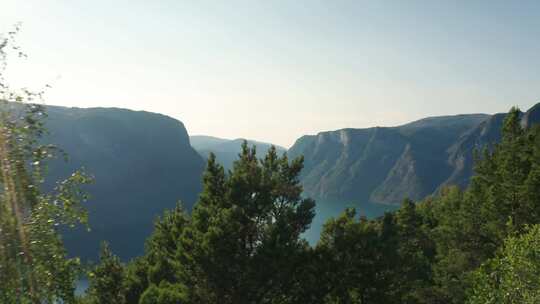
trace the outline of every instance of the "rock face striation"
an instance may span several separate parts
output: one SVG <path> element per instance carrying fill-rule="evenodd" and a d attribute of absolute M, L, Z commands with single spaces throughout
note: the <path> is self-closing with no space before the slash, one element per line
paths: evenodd
<path fill-rule="evenodd" d="M 378 203 L 396 205 L 406 198 L 418 200 L 434 193 L 443 186 L 453 184 L 462 186 L 467 184 L 473 172 L 473 151 L 483 146 L 495 143 L 500 139 L 500 131 L 505 114 L 486 115 L 482 114 L 471 114 L 425 118 L 399 127 L 379 127 L 363 129 L 345 129 L 321 133 L 311 136 L 303 136 L 287 151 L 291 157 L 305 155 L 305 168 L 301 177 L 306 195 L 325 200 Z M 540 121 L 540 103 L 522 115 L 522 125 L 528 127 Z"/>

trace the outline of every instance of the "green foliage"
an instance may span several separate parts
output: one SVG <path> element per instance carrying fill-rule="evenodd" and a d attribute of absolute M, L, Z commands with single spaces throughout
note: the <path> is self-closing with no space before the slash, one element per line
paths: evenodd
<path fill-rule="evenodd" d="M 290 162 L 285 154 L 281 157 L 271 148 L 264 159 L 257 159 L 255 149 L 244 144 L 241 152 L 231 171 L 226 172 L 211 154 L 203 179 L 203 191 L 190 217 L 180 204 L 156 221 L 154 233 L 146 242 L 146 255 L 131 262 L 124 271 L 110 267 L 102 260 L 102 277 L 107 279 L 102 292 L 109 299 L 113 297 L 108 288 L 114 290 L 118 303 L 222 303 L 463 303 L 532 303 L 537 301 L 538 252 L 538 227 L 528 230 L 528 225 L 540 222 L 540 128 L 521 129 L 518 109 L 512 109 L 504 122 L 501 143 L 484 149 L 476 164 L 476 174 L 468 188 L 449 187 L 417 204 L 410 200 L 404 200 L 399 210 L 371 220 L 357 216 L 355 209 L 348 209 L 342 215 L 326 222 L 317 247 L 311 248 L 299 237 L 309 226 L 313 217 L 314 202 L 301 196 L 302 188 L 297 180 L 304 162 L 301 158 Z"/>
<path fill-rule="evenodd" d="M 405 200 L 399 210 L 376 220 L 355 219 L 355 211 L 349 210 L 337 219 L 327 221 L 315 252 L 316 267 L 306 281 L 318 287 L 313 292 L 330 303 L 464 303 L 475 279 L 474 272 L 484 263 L 491 258 L 509 235 L 520 235 L 529 224 L 539 223 L 540 201 L 540 187 L 538 171 L 540 150 L 539 127 L 522 130 L 519 110 L 513 108 L 504 120 L 501 144 L 486 148 L 476 162 L 476 173 L 469 187 L 463 191 L 456 187 L 443 188 L 439 194 L 416 205 L 411 201 Z M 483 279 L 476 276 L 476 285 Z M 480 301 L 476 303 L 492 303 Z"/>
<path fill-rule="evenodd" d="M 140 304 L 180 304 L 187 303 L 187 294 L 186 287 L 182 285 L 178 284 L 171 284 L 166 282 L 162 282 L 159 286 L 151 285 L 143 294 L 139 303 Z"/>
<path fill-rule="evenodd" d="M 378 223 L 361 218 L 357 222 L 355 218 L 356 212 L 350 209 L 338 218 L 329 220 L 325 225 L 321 236 L 321 240 L 317 248 L 322 256 L 321 263 L 326 264 L 323 278 L 327 281 L 320 285 L 329 288 L 324 299 L 329 303 L 363 303 L 379 299 L 383 301 L 390 300 L 384 296 L 384 288 L 389 285 L 384 274 L 391 270 L 391 265 L 383 265 L 384 261 L 383 255 L 396 253 L 388 248 L 381 248 L 381 246 L 391 246 L 390 242 L 382 243 L 382 230 Z M 385 238 L 394 232 L 392 227 L 385 227 Z M 389 215 L 389 220 L 384 222 L 393 226 L 394 219 Z"/>
<path fill-rule="evenodd" d="M 486 263 L 473 274 L 473 290 L 467 303 L 473 304 L 496 303 L 510 303 L 531 304 L 540 302 L 540 225 L 533 225 L 525 234 L 518 236 L 512 236 L 506 239 L 502 248 L 496 257 Z"/>
<path fill-rule="evenodd" d="M 302 188 L 299 183 L 298 176 L 302 168 L 302 158 L 289 161 L 286 155 L 278 156 L 275 148 L 271 148 L 264 159 L 257 159 L 255 148 L 250 148 L 244 143 L 239 158 L 234 164 L 232 171 L 225 173 L 223 167 L 217 163 L 214 155 L 210 155 L 203 179 L 203 191 L 190 217 L 179 204 L 174 210 L 168 211 L 156 222 L 154 232 L 147 242 L 145 256 L 130 263 L 124 272 L 123 291 L 124 299 L 130 303 L 290 303 L 301 297 L 296 294 L 301 285 L 301 278 L 298 274 L 303 272 L 309 257 L 307 243 L 299 236 L 308 229 L 314 214 L 314 201 L 301 197 Z M 107 272 L 102 260 L 100 268 Z"/>
<path fill-rule="evenodd" d="M 234 163 L 233 170 L 226 175 L 222 167 L 216 163 L 214 155 L 210 156 L 206 172 L 203 179 L 203 191 L 192 215 L 191 224 L 184 232 L 180 240 L 181 248 L 179 255 L 183 275 L 186 279 L 185 284 L 190 289 L 192 300 L 201 303 L 213 303 L 218 300 L 222 303 L 260 303 L 288 297 L 296 269 L 300 262 L 297 258 L 307 245 L 299 236 L 309 227 L 313 216 L 314 201 L 301 198 L 302 189 L 297 178 L 302 168 L 302 159 L 297 159 L 290 162 L 286 156 L 278 157 L 275 148 L 271 148 L 265 158 L 259 161 L 256 155 L 255 148 L 251 149 L 244 142 L 239 160 Z"/>
<path fill-rule="evenodd" d="M 46 116 L 43 107 L 32 103 L 40 99 L 43 92 L 32 92 L 26 89 L 16 91 L 9 88 L 4 78 L 4 72 L 8 50 L 14 51 L 20 56 L 24 56 L 14 44 L 14 38 L 19 29 L 17 28 L 0 41 L 0 183 L 3 189 L 0 195 L 0 303 L 53 303 L 60 301 L 67 303 L 74 303 L 75 281 L 79 272 L 79 259 L 68 259 L 57 229 L 64 225 L 71 226 L 80 222 L 86 223 L 86 213 L 80 204 L 88 198 L 79 186 L 90 182 L 91 178 L 81 172 L 76 172 L 66 180 L 58 183 L 52 193 L 45 193 L 41 191 L 46 171 L 45 161 L 54 157 L 58 151 L 54 146 L 40 144 L 40 139 L 44 133 L 43 120 Z"/>
<path fill-rule="evenodd" d="M 433 244 L 425 232 L 423 219 L 412 201 L 405 200 L 401 208 L 394 214 L 387 213 L 384 217 L 377 220 L 368 220 L 362 217 L 355 221 L 355 210 L 347 210 L 340 218 L 330 220 L 326 223 L 319 243 L 316 250 L 321 257 L 320 263 L 322 271 L 318 276 L 324 281 L 318 286 L 324 286 L 328 289 L 325 295 L 326 302 L 333 303 L 416 303 L 431 279 L 431 273 L 430 264 L 433 258 Z"/>
<path fill-rule="evenodd" d="M 471 286 L 471 273 L 487 260 L 491 258 L 507 236 L 514 233 L 521 233 L 526 225 L 540 222 L 538 171 L 539 160 L 538 155 L 540 149 L 538 128 L 523 130 L 520 123 L 520 111 L 514 107 L 507 116 L 503 124 L 502 141 L 490 149 L 485 148 L 476 163 L 475 175 L 466 191 L 462 192 L 456 188 L 446 190 L 438 197 L 433 199 L 432 210 L 433 219 L 436 224 L 432 230 L 432 237 L 437 245 L 437 259 L 433 267 L 436 284 L 432 291 L 447 303 L 463 303 L 466 298 L 466 292 Z"/>
<path fill-rule="evenodd" d="M 148 263 L 145 257 L 140 257 L 133 260 L 125 267 L 124 292 L 124 296 L 127 303 L 137 303 L 144 291 L 148 288 L 149 284 L 148 276 L 149 270 Z"/>
<path fill-rule="evenodd" d="M 100 255 L 100 263 L 89 273 L 90 281 L 90 285 L 87 291 L 90 303 L 103 304 L 120 304 L 125 303 L 124 281 L 125 277 L 124 272 L 124 268 L 119 259 L 111 252 L 107 243 L 103 243 Z"/>
<path fill-rule="evenodd" d="M 211 152 L 216 156 L 216 160 L 222 165 L 226 171 L 233 168 L 233 164 L 241 151 L 241 146 L 245 139 L 233 139 L 235 140 L 224 139 L 208 136 L 200 136 L 196 135 L 194 136 L 190 136 L 190 144 L 200 155 L 206 159 L 207 159 Z M 251 140 L 247 140 L 249 146 L 257 146 L 257 157 L 264 157 L 273 145 L 269 143 L 260 142 Z M 281 154 L 286 151 L 286 149 L 278 146 L 274 146 L 279 154 Z"/>
<path fill-rule="evenodd" d="M 148 240 L 146 245 L 147 253 L 147 260 L 150 266 L 148 280 L 156 285 L 163 281 L 173 282 L 177 280 L 176 273 L 179 269 L 178 261 L 176 259 L 178 248 L 178 237 L 182 234 L 190 219 L 180 203 L 173 211 L 165 211 L 162 219 L 158 219 L 155 225 L 154 232 Z"/>

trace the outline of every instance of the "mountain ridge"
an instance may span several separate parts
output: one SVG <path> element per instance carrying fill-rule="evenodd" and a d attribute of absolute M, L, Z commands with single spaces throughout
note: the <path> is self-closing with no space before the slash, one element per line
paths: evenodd
<path fill-rule="evenodd" d="M 190 135 L 190 142 L 193 147 L 203 158 L 207 158 L 211 152 L 215 154 L 217 161 L 223 165 L 226 170 L 231 169 L 241 150 L 241 146 L 245 140 L 249 146 L 256 146 L 257 150 L 257 156 L 262 158 L 273 145 L 279 154 L 286 152 L 287 150 L 283 147 L 269 143 L 241 138 L 231 139 L 227 139 L 205 135 Z"/>
<path fill-rule="evenodd" d="M 289 155 L 293 157 L 303 155 L 305 159 L 305 168 L 301 176 L 306 195 L 322 200 L 363 202 L 394 205 L 398 204 L 406 197 L 418 200 L 434 193 L 449 184 L 466 185 L 472 173 L 472 151 L 480 146 L 496 142 L 500 136 L 500 127 L 505 114 L 459 114 L 423 118 L 409 123 L 393 127 L 349 128 L 320 132 L 315 135 L 306 135 L 299 138 L 289 150 Z M 522 115 L 529 124 L 538 121 L 540 106 L 536 105 Z"/>
<path fill-rule="evenodd" d="M 104 240 L 110 243 L 114 251 L 124 260 L 142 254 L 144 241 L 153 229 L 153 223 L 156 217 L 162 214 L 163 210 L 173 208 L 180 199 L 189 210 L 193 206 L 201 189 L 201 178 L 205 162 L 189 143 L 189 136 L 183 123 L 169 116 L 145 111 L 134 111 L 118 108 L 68 108 L 56 106 L 46 106 L 48 117 L 45 122 L 48 133 L 43 140 L 56 145 L 68 154 L 69 161 L 55 160 L 50 163 L 49 168 L 50 181 L 62 179 L 78 168 L 84 167 L 87 172 L 95 177 L 95 182 L 86 188 L 92 198 L 85 205 L 89 213 L 90 233 L 82 227 L 64 233 L 64 240 L 70 254 L 81 257 L 85 260 L 96 260 L 99 250 L 100 242 Z M 51 188 L 50 182 L 46 187 Z"/>
<path fill-rule="evenodd" d="M 45 126 L 50 130 L 44 141 L 58 145 L 70 155 L 71 162 L 52 161 L 50 172 L 53 180 L 64 177 L 80 167 L 85 167 L 89 173 L 96 176 L 96 184 L 87 188 L 94 198 L 89 203 L 91 234 L 80 229 L 63 234 L 70 253 L 86 259 L 95 260 L 101 240 L 109 241 L 121 258 L 128 259 L 141 253 L 144 238 L 152 231 L 154 218 L 177 203 L 181 199 L 188 210 L 193 206 L 201 189 L 201 178 L 205 163 L 204 158 L 213 151 L 229 170 L 241 149 L 242 138 L 230 139 L 201 135 L 189 136 L 184 124 L 169 116 L 153 112 L 104 107 L 86 108 L 47 106 L 48 118 Z M 305 135 L 299 138 L 287 153 L 292 158 L 303 155 L 305 159 L 305 168 L 300 176 L 306 195 L 322 201 L 367 203 L 390 206 L 399 204 L 406 196 L 416 201 L 434 193 L 447 184 L 466 185 L 473 171 L 473 150 L 497 142 L 505 114 L 459 114 L 424 118 L 395 127 L 349 128 L 319 132 L 315 135 Z M 522 114 L 522 125 L 529 126 L 540 121 L 540 103 Z M 262 157 L 272 144 L 251 140 L 247 144 L 258 146 L 258 156 Z M 285 152 L 285 148 L 277 146 L 279 154 Z"/>

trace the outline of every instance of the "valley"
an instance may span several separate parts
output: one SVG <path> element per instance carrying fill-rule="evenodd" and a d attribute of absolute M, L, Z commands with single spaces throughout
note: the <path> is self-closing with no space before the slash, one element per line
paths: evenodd
<path fill-rule="evenodd" d="M 186 129 L 181 122 L 163 115 L 119 109 L 87 109 L 48 107 L 49 118 L 47 125 L 50 134 L 44 140 L 57 143 L 69 156 L 69 162 L 58 160 L 51 163 L 50 174 L 54 177 L 63 177 L 74 169 L 84 167 L 97 181 L 87 189 L 92 197 L 87 206 L 90 217 L 90 233 L 83 227 L 64 233 L 66 245 L 70 253 L 86 260 L 96 260 L 100 242 L 106 240 L 123 260 L 128 260 L 142 253 L 144 240 L 151 234 L 155 220 L 164 210 L 173 208 L 177 201 L 182 201 L 187 211 L 191 209 L 201 189 L 200 181 L 209 152 L 215 153 L 218 161 L 229 171 L 240 152 L 243 139 L 229 140 L 207 136 L 188 136 Z M 277 146 L 278 155 L 286 152 L 290 158 L 303 156 L 305 161 L 300 180 L 304 188 L 304 196 L 317 200 L 315 219 L 305 237 L 312 244 L 316 243 L 323 224 L 329 217 L 338 215 L 348 207 L 355 207 L 368 218 L 380 217 L 386 211 L 395 210 L 405 197 L 418 201 L 448 185 L 466 186 L 473 172 L 473 151 L 498 142 L 504 115 L 467 114 L 463 115 L 427 118 L 397 127 L 380 127 L 365 129 L 346 129 L 303 136 L 287 151 Z M 522 125 L 537 123 L 540 109 L 537 105 L 522 114 Z M 263 157 L 272 144 L 249 140 L 248 145 L 257 147 L 258 157 Z"/>

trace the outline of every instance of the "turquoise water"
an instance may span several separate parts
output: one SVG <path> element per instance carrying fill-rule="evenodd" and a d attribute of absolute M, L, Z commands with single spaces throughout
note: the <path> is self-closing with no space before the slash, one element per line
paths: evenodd
<path fill-rule="evenodd" d="M 317 201 L 316 206 L 316 214 L 309 230 L 304 233 L 303 236 L 311 245 L 315 245 L 318 241 L 324 224 L 328 219 L 338 216 L 344 212 L 346 208 L 355 208 L 358 216 L 365 216 L 370 219 L 378 217 L 384 214 L 385 212 L 394 210 L 398 208 L 397 206 L 393 206 L 369 203 L 358 204 L 338 202 L 334 201 Z"/>
<path fill-rule="evenodd" d="M 303 236 L 311 245 L 315 245 L 318 241 L 324 224 L 329 218 L 338 216 L 347 208 L 356 208 L 358 216 L 365 216 L 368 218 L 374 218 L 382 215 L 387 211 L 395 210 L 398 207 L 379 204 L 366 203 L 362 204 L 355 204 L 331 201 L 317 201 L 316 206 L 316 214 L 309 230 L 304 233 Z M 77 282 L 76 295 L 83 295 L 89 285 L 88 280 L 82 279 Z"/>

